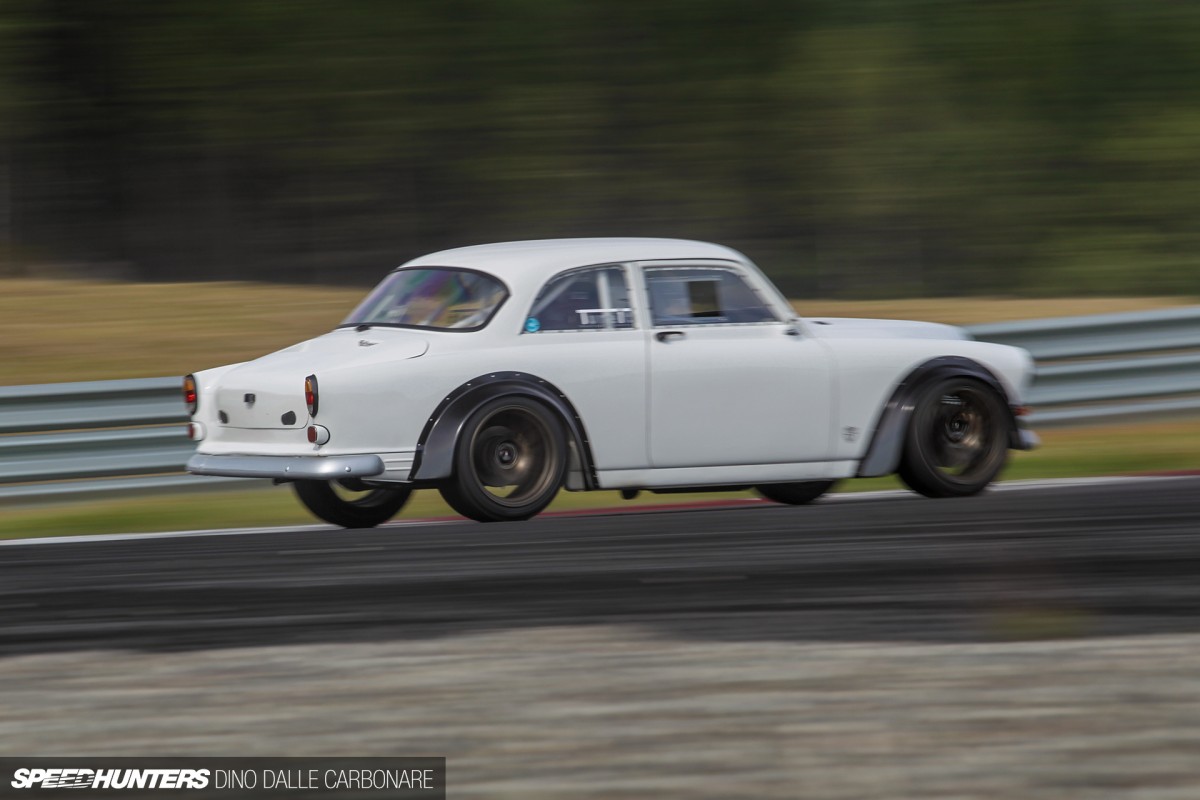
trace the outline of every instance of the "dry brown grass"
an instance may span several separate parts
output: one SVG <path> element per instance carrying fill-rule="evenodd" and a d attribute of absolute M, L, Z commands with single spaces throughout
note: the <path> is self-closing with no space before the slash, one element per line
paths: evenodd
<path fill-rule="evenodd" d="M 12 384 L 175 375 L 256 357 L 329 330 L 342 319 L 365 293 L 361 289 L 271 286 L 246 283 L 142 284 L 9 280 L 0 282 L 0 362 L 3 366 L 2 384 Z"/>
<path fill-rule="evenodd" d="M 325 332 L 338 323 L 365 294 L 362 288 L 299 287 L 241 283 L 147 284 L 10 279 L 0 281 L 0 385 L 175 375 L 252 358 Z M 1135 310 L 1188 304 L 1190 298 L 1030 299 L 1002 298 L 924 299 L 861 302 L 811 300 L 796 303 L 806 316 L 859 316 L 918 319 L 964 324 L 1027 318 Z"/>

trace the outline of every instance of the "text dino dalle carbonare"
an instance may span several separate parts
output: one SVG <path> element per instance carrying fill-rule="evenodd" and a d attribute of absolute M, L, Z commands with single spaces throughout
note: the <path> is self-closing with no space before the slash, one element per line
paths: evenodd
<path fill-rule="evenodd" d="M 263 770 L 191 769 L 21 769 L 15 770 L 11 786 L 16 789 L 47 788 L 140 789 L 262 789 L 309 790 L 436 789 L 434 769 L 319 769 Z"/>

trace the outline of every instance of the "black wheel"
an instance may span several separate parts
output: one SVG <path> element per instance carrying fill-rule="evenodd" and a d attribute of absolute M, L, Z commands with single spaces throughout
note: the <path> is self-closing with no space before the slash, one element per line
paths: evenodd
<path fill-rule="evenodd" d="M 756 487 L 757 491 L 765 498 L 774 502 L 792 505 L 802 505 L 810 503 L 828 491 L 837 482 L 832 480 L 822 480 L 787 483 L 767 484 Z"/>
<path fill-rule="evenodd" d="M 547 506 L 562 485 L 567 467 L 565 434 L 560 420 L 543 405 L 526 397 L 502 397 L 485 404 L 468 417 L 456 446 L 453 478 L 439 490 L 449 505 L 462 515 L 482 522 L 529 519 Z"/>
<path fill-rule="evenodd" d="M 994 390 L 977 380 L 966 378 L 950 378 L 936 383 L 922 393 L 911 419 L 899 468 L 900 478 L 912 489 L 928 497 L 952 497 L 973 495 L 984 489 L 1000 472 L 1007 461 L 1010 420 L 1004 402 Z"/>
<path fill-rule="evenodd" d="M 372 488 L 356 480 L 339 481 L 296 481 L 293 485 L 296 494 L 303 504 L 317 517 L 332 524 L 348 528 L 367 528 L 374 527 L 392 518 L 404 506 L 412 491 L 406 488 Z"/>

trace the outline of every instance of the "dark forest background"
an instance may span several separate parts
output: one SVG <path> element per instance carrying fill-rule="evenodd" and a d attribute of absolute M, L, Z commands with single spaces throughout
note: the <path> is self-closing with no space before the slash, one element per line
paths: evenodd
<path fill-rule="evenodd" d="M 965 294 L 1200 293 L 1200 3 L 1181 0 L 663 0 L 288 0 L 0 0 L 0 274 L 72 274 L 152 280 L 240 279 L 369 284 L 398 262 L 432 249 L 497 240 L 585 235 L 664 235 L 716 240 L 744 250 L 794 295 L 849 297 Z"/>

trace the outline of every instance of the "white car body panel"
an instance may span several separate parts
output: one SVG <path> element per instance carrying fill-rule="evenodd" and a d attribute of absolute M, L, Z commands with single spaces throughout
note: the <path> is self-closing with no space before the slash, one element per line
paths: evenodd
<path fill-rule="evenodd" d="M 947 324 L 902 320 L 822 317 L 807 319 L 808 324 L 813 327 L 817 335 L 824 339 L 845 338 L 868 338 L 873 339 L 893 336 L 901 338 L 912 338 L 950 340 L 962 340 L 969 339 L 969 335 L 962 329 Z"/>
<path fill-rule="evenodd" d="M 664 342 L 649 336 L 650 425 L 651 467 L 658 468 L 776 464 L 829 460 L 831 451 L 832 391 L 831 357 L 825 344 L 816 339 L 785 334 L 786 325 L 778 323 L 690 328 Z"/>
<path fill-rule="evenodd" d="M 886 404 L 904 377 L 922 364 L 938 356 L 938 351 L 931 351 L 929 339 L 886 339 L 847 337 L 825 340 L 833 356 L 838 385 L 836 405 L 838 412 L 834 425 L 839 434 L 835 442 L 833 457 L 861 459 L 870 443 L 870 435 L 875 429 Z M 1004 385 L 1011 403 L 1020 405 L 1028 382 L 1027 376 L 1032 375 L 1033 362 L 1025 351 L 1000 345 L 971 341 L 954 341 L 952 353 L 943 348 L 940 355 L 952 355 L 967 358 L 985 367 Z"/>
<path fill-rule="evenodd" d="M 599 471 L 601 486 L 608 489 L 663 487 L 677 488 L 684 487 L 729 486 L 849 478 L 854 476 L 859 462 L 855 460 L 772 464 L 726 465 L 710 467 Z"/>
<path fill-rule="evenodd" d="M 973 341 L 953 326 L 887 320 L 797 319 L 787 301 L 750 261 L 734 250 L 706 243 L 663 239 L 581 239 L 510 243 L 455 249 L 420 257 L 400 267 L 449 267 L 484 272 L 504 282 L 510 294 L 482 330 L 416 330 L 375 325 L 363 330 L 342 328 L 256 360 L 196 373 L 200 405 L 193 419 L 204 427 L 199 455 L 321 457 L 373 454 L 382 457 L 386 470 L 373 481 L 409 482 L 434 410 L 468 382 L 502 372 L 522 373 L 556 387 L 579 416 L 599 488 L 745 484 L 851 477 L 864 457 L 888 400 L 908 374 L 933 358 L 958 357 L 977 362 L 999 380 L 1011 405 L 1020 404 L 1032 374 L 1032 361 L 1023 350 Z M 667 266 L 727 268 L 742 276 L 776 320 L 687 326 L 682 336 L 660 341 L 657 334 L 677 328 L 652 325 L 644 270 Z M 540 289 L 560 272 L 590 265 L 619 265 L 627 274 L 634 327 L 626 329 L 524 332 L 527 316 Z M 304 407 L 303 380 L 308 374 L 319 378 L 320 407 L 314 420 Z M 310 444 L 305 431 L 316 423 L 332 432 L 327 445 Z"/>
<path fill-rule="evenodd" d="M 540 376 L 564 391 L 586 424 L 595 465 L 598 470 L 643 468 L 648 464 L 646 396 L 647 386 L 644 331 L 635 329 L 606 332 L 600 341 L 592 331 L 554 331 L 519 337 L 519 346 L 511 355 L 511 363 L 519 365 L 516 370 Z M 563 348 L 569 352 L 570 358 L 564 361 Z"/>

